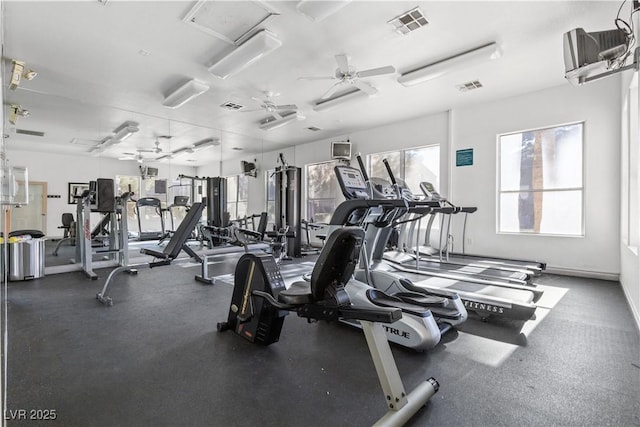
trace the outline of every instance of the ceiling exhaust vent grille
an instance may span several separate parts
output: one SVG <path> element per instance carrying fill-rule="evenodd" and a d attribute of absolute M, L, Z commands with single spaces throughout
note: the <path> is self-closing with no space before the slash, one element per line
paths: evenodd
<path fill-rule="evenodd" d="M 428 24 L 428 22 L 420 9 L 417 7 L 387 22 L 394 27 L 395 31 L 403 35 L 407 34 L 412 31 L 414 31 Z"/>
<path fill-rule="evenodd" d="M 321 129 L 317 127 L 312 126 L 310 127 L 305 128 L 307 129 L 314 132 L 320 131 Z"/>
<path fill-rule="evenodd" d="M 234 111 L 240 110 L 246 107 L 237 103 L 232 102 L 228 101 L 230 102 L 226 102 L 220 105 L 223 108 Z"/>
<path fill-rule="evenodd" d="M 478 89 L 484 86 L 477 80 L 469 82 L 456 86 L 459 90 L 461 92 L 466 92 L 477 89 Z"/>
<path fill-rule="evenodd" d="M 18 134 L 21 134 L 26 135 L 44 137 L 45 135 L 45 133 L 40 131 L 36 131 L 21 129 L 17 129 L 14 131 Z"/>

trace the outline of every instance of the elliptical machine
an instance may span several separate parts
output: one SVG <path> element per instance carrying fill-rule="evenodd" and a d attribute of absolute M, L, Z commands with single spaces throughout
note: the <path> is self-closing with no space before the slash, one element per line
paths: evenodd
<path fill-rule="evenodd" d="M 361 159 L 358 154 L 357 158 L 361 169 L 340 165 L 336 166 L 335 170 L 340 187 L 346 199 L 335 211 L 330 222 L 328 234 L 346 225 L 358 224 L 366 229 L 365 242 L 360 260 L 360 268 L 355 271 L 355 278 L 369 286 L 382 291 L 407 303 L 420 305 L 431 310 L 442 335 L 453 327 L 467 320 L 468 314 L 463 302 L 457 293 L 443 289 L 437 290 L 415 286 L 407 279 L 399 278 L 381 283 L 375 279 L 380 272 L 371 270 L 373 251 L 379 244 L 380 235 L 379 231 L 389 226 L 406 213 L 409 206 L 406 200 L 388 197 L 384 194 L 377 191 L 369 182 Z"/>

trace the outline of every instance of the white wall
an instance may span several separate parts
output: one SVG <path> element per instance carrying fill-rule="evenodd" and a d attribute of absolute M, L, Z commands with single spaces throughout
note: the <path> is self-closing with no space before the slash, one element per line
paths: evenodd
<path fill-rule="evenodd" d="M 36 153 L 9 149 L 6 154 L 11 166 L 24 166 L 28 167 L 30 181 L 39 181 L 47 183 L 47 194 L 52 195 L 60 195 L 60 198 L 47 198 L 47 210 L 46 233 L 48 237 L 55 237 L 62 236 L 62 231 L 57 228 L 61 223 L 61 213 L 69 212 L 75 214 L 75 205 L 67 204 L 68 182 L 88 182 L 97 178 L 110 178 L 115 179 L 116 175 L 140 176 L 139 166 L 137 162 L 86 156 L 77 156 L 66 154 Z M 149 165 L 159 169 L 158 179 L 175 179 L 180 174 L 195 175 L 195 168 L 186 166 L 179 166 L 163 163 L 155 165 Z"/>
<path fill-rule="evenodd" d="M 579 87 L 568 84 L 541 91 L 486 104 L 459 109 L 452 112 L 451 156 L 455 160 L 455 150 L 474 148 L 474 166 L 451 167 L 451 200 L 460 205 L 478 206 L 479 210 L 468 219 L 466 250 L 470 253 L 488 254 L 546 261 L 550 268 L 601 273 L 606 277 L 616 279 L 620 269 L 619 233 L 620 179 L 618 170 L 620 162 L 620 79 L 617 75 Z M 497 134 L 546 127 L 584 120 L 584 145 L 585 169 L 584 209 L 585 237 L 561 237 L 496 234 L 496 224 Z"/>
<path fill-rule="evenodd" d="M 343 141 L 349 139 L 352 144 L 352 154 L 361 153 L 364 158 L 367 154 L 430 145 L 441 145 L 441 182 L 442 192 L 446 194 L 448 170 L 448 160 L 447 156 L 449 116 L 448 112 L 444 112 L 428 116 L 416 118 L 379 127 L 303 144 L 285 149 L 263 153 L 258 156 L 260 171 L 258 178 L 250 180 L 248 213 L 257 213 L 263 211 L 266 206 L 266 200 L 264 176 L 263 171 L 276 168 L 279 153 L 283 153 L 285 159 L 289 164 L 304 168 L 306 164 L 322 162 L 331 160 L 331 141 Z M 250 158 L 240 158 L 223 162 L 221 174 L 225 176 L 239 173 L 239 159 L 250 160 Z M 303 216 L 306 216 L 306 208 L 303 202 Z M 199 168 L 198 173 L 202 175 L 203 168 Z M 303 181 L 303 190 L 306 188 Z"/>
<path fill-rule="evenodd" d="M 621 204 L 620 254 L 621 262 L 620 281 L 638 326 L 640 329 L 640 260 L 638 248 L 630 241 L 628 232 L 629 228 L 640 230 L 640 218 L 629 215 L 630 181 L 631 181 L 629 163 L 629 146 L 635 145 L 636 150 L 640 150 L 640 130 L 638 126 L 639 117 L 637 113 L 640 109 L 638 102 L 640 95 L 640 85 L 638 85 L 638 73 L 635 73 L 635 81 L 632 81 L 633 74 L 627 73 L 623 77 L 621 87 L 622 104 L 627 107 L 622 111 L 622 150 L 620 158 L 621 184 L 620 190 Z M 636 167 L 635 176 L 636 182 L 640 182 L 640 174 Z M 636 222 L 636 227 L 629 227 L 628 222 Z M 640 198 L 638 188 L 636 188 L 636 198 Z M 635 97 L 631 96 L 635 92 Z"/>
<path fill-rule="evenodd" d="M 363 155 L 397 149 L 436 144 L 441 144 L 441 193 L 457 204 L 479 206 L 479 211 L 468 218 L 467 235 L 471 241 L 466 243 L 466 250 L 471 253 L 542 260 L 547 262 L 551 269 L 570 271 L 583 271 L 616 280 L 620 272 L 619 224 L 620 186 L 619 168 L 620 160 L 620 76 L 614 76 L 579 87 L 568 84 L 537 92 L 485 104 L 462 108 L 304 144 L 259 155 L 260 174 L 257 179 L 250 179 L 249 213 L 256 213 L 265 209 L 265 187 L 263 171 L 276 167 L 278 153 L 283 152 L 288 163 L 302 167 L 306 164 L 330 160 L 330 141 L 350 139 L 353 145 L 353 154 L 360 151 Z M 585 237 L 501 235 L 496 232 L 496 135 L 503 133 L 562 124 L 584 120 L 585 168 Z M 474 147 L 474 166 L 455 167 L 455 150 Z M 239 173 L 239 158 L 222 162 L 220 174 L 224 176 Z M 198 168 L 198 175 L 207 175 L 207 168 Z"/>

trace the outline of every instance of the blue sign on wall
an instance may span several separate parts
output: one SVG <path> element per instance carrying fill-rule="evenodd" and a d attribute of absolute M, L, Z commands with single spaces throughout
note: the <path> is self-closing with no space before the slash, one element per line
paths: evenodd
<path fill-rule="evenodd" d="M 473 149 L 463 149 L 461 150 L 457 150 L 456 153 L 456 166 L 469 166 L 473 165 Z"/>

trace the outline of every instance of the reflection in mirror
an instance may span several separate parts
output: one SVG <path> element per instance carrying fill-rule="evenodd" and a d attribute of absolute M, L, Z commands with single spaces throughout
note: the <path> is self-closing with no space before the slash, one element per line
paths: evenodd
<path fill-rule="evenodd" d="M 32 113 L 29 118 L 21 118 L 15 126 L 4 123 L 7 135 L 6 144 L 6 155 L 11 164 L 29 167 L 32 181 L 46 184 L 39 219 L 45 219 L 36 228 L 41 229 L 48 238 L 45 258 L 47 267 L 66 267 L 76 257 L 75 240 L 68 238 L 61 243 L 69 226 L 63 222 L 63 217 L 77 219 L 77 205 L 69 200 L 70 183 L 86 186 L 98 178 L 114 179 L 114 197 L 130 191 L 134 193 L 127 205 L 126 225 L 132 242 L 139 238 L 140 231 L 157 230 L 165 233 L 176 229 L 184 216 L 188 205 L 206 196 L 206 181 L 186 179 L 179 176 L 220 176 L 225 149 L 224 138 L 219 129 L 80 101 L 58 96 L 19 90 L 6 96 L 29 107 Z M 159 209 L 146 207 L 137 213 L 135 201 L 145 197 L 152 197 L 161 200 Z M 98 227 L 105 215 L 92 211 L 89 226 L 100 235 Z M 106 234 L 110 228 L 102 226 L 101 231 Z M 58 245 L 57 257 L 52 254 Z M 235 135 L 231 140 L 243 138 Z"/>

